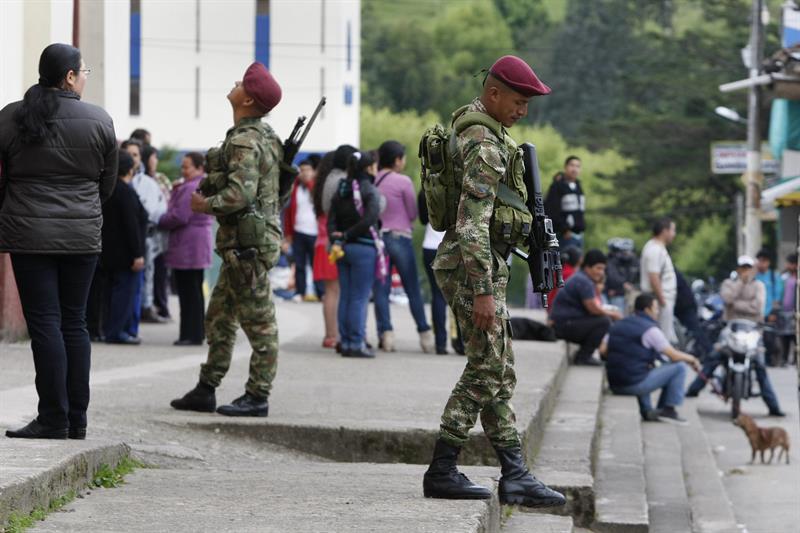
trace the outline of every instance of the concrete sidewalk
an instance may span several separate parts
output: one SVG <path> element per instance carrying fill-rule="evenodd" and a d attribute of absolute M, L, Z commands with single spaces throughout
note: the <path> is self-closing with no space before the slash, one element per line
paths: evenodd
<path fill-rule="evenodd" d="M 350 530 L 427 531 L 494 531 L 499 508 L 495 500 L 488 502 L 447 502 L 422 498 L 421 476 L 430 457 L 442 408 L 465 363 L 464 357 L 421 354 L 416 331 L 407 308 L 392 306 L 398 351 L 369 360 L 346 359 L 321 346 L 321 305 L 278 303 L 281 351 L 268 419 L 232 419 L 217 415 L 177 412 L 168 403 L 195 385 L 199 365 L 205 358 L 205 349 L 172 347 L 178 324 L 142 326 L 142 346 L 130 347 L 95 344 L 93 350 L 92 399 L 89 414 L 89 437 L 128 443 L 138 457 L 160 468 L 137 471 L 122 488 L 99 491 L 68 506 L 69 513 L 55 513 L 41 526 L 43 531 L 68 531 L 73 527 L 86 531 L 135 531 L 132 520 L 151 531 L 197 531 L 198 522 L 208 531 Z M 519 430 L 538 440 L 566 368 L 563 344 L 518 341 L 515 345 L 518 384 L 515 399 Z M 3 364 L 12 368 L 13 382 L 0 377 L 0 426 L 29 420 L 35 408 L 32 367 L 27 347 L 4 345 Z M 249 348 L 241 335 L 230 372 L 217 392 L 218 405 L 241 395 L 247 377 Z M 464 463 L 485 464 L 494 462 L 490 448 L 477 430 L 464 456 Z M 489 476 L 499 474 L 496 468 L 474 467 L 475 480 L 490 484 Z M 369 465 L 374 462 L 418 463 L 401 465 Z M 242 520 L 228 523 L 228 510 Z M 279 515 L 287 520 L 268 527 Z"/>

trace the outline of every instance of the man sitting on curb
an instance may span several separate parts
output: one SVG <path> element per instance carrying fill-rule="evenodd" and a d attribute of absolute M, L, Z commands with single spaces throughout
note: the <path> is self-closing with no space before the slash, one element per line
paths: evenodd
<path fill-rule="evenodd" d="M 723 319 L 727 321 L 741 319 L 759 322 L 763 319 L 763 313 L 765 297 L 765 289 L 763 284 L 755 278 L 755 262 L 751 256 L 743 255 L 737 259 L 737 279 L 728 279 L 723 282 L 720 291 L 720 295 L 725 304 Z M 754 368 L 761 392 L 761 396 L 768 408 L 770 416 L 784 417 L 785 413 L 780 408 L 777 396 L 772 385 L 763 362 L 757 358 L 753 358 L 750 363 Z M 706 377 L 711 377 L 716 368 L 722 363 L 723 355 L 716 350 L 704 360 L 703 373 Z M 685 396 L 696 397 L 706 384 L 699 376 L 691 384 Z"/>
<path fill-rule="evenodd" d="M 587 252 L 583 260 L 581 269 L 572 276 L 557 294 L 550 317 L 557 337 L 581 345 L 575 356 L 575 365 L 598 366 L 600 362 L 592 358 L 593 351 L 598 348 L 611 323 L 611 319 L 618 320 L 623 317 L 617 310 L 605 310 L 596 297 L 596 284 L 603 279 L 607 261 L 606 256 L 600 250 L 592 249 Z"/>
<path fill-rule="evenodd" d="M 657 324 L 660 306 L 655 296 L 645 292 L 637 297 L 634 304 L 634 314 L 614 324 L 600 348 L 600 354 L 606 358 L 606 368 L 609 385 L 614 394 L 637 396 L 642 417 L 647 421 L 663 420 L 685 424 L 685 420 L 679 416 L 675 408 L 683 402 L 686 367 L 682 362 L 688 363 L 696 370 L 700 370 L 700 362 L 696 357 L 673 348 Z M 650 394 L 657 389 L 662 389 L 656 411 L 652 407 Z M 655 362 L 660 359 L 660 353 L 672 360 L 654 367 Z"/>

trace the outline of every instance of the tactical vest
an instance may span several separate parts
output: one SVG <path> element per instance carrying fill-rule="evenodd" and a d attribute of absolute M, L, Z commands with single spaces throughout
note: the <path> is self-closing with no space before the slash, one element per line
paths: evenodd
<path fill-rule="evenodd" d="M 508 154 L 504 175 L 497 189 L 492 218 L 490 222 L 490 238 L 493 247 L 506 257 L 511 246 L 524 245 L 529 235 L 533 218 L 526 205 L 528 193 L 523 180 L 524 169 L 522 151 L 499 123 L 483 112 L 467 112 L 468 105 L 453 112 L 450 132 L 437 124 L 424 133 L 420 143 L 420 158 L 422 166 L 422 183 L 431 222 L 434 229 L 441 231 L 454 228 L 459 205 L 464 172 L 463 160 L 458 147 L 458 136 L 469 127 L 479 125 L 488 128 L 505 147 Z"/>
<path fill-rule="evenodd" d="M 258 132 L 262 140 L 261 148 L 270 151 L 276 163 L 275 170 L 260 168 L 260 172 L 275 173 L 275 179 L 268 179 L 269 175 L 261 174 L 258 181 L 256 196 L 252 204 L 237 212 L 220 218 L 219 223 L 223 225 L 237 226 L 238 248 L 259 248 L 264 246 L 268 239 L 273 238 L 270 233 L 280 232 L 279 227 L 273 227 L 280 211 L 279 198 L 278 162 L 282 159 L 282 146 L 280 140 L 272 130 L 262 122 L 254 124 L 248 124 L 240 128 L 244 131 L 253 130 Z M 227 159 L 223 149 L 222 157 L 224 168 L 224 181 L 221 188 L 227 185 Z M 235 140 L 230 142 L 236 144 Z M 250 147 L 249 142 L 246 147 Z"/>

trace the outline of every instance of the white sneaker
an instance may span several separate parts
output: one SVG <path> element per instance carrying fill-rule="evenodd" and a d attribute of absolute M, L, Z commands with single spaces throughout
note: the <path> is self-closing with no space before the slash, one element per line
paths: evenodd
<path fill-rule="evenodd" d="M 379 346 L 383 351 L 388 352 L 395 352 L 394 336 L 394 332 L 392 330 L 383 332 L 380 336 Z"/>
<path fill-rule="evenodd" d="M 429 328 L 429 330 L 419 333 L 420 339 L 420 345 L 424 353 L 435 353 L 435 340 L 433 332 Z"/>

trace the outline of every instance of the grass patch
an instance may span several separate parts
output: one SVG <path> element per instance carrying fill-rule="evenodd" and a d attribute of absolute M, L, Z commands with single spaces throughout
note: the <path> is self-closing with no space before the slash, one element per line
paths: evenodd
<path fill-rule="evenodd" d="M 9 516 L 8 523 L 2 531 L 6 533 L 22 533 L 39 521 L 43 521 L 48 514 L 58 510 L 75 499 L 79 493 L 75 490 L 70 490 L 64 495 L 51 501 L 47 507 L 37 507 L 28 514 L 13 513 Z M 101 464 L 87 487 L 91 488 L 115 488 L 124 483 L 124 477 L 137 468 L 147 468 L 148 466 L 140 461 L 129 457 L 123 457 L 114 469 L 106 464 Z"/>
<path fill-rule="evenodd" d="M 76 498 L 77 494 L 76 490 L 70 490 L 64 495 L 51 501 L 47 507 L 36 507 L 30 514 L 24 515 L 16 513 L 12 513 L 9 517 L 8 523 L 5 529 L 5 533 L 21 533 L 32 526 L 38 521 L 43 521 L 48 514 L 58 510 Z"/>
<path fill-rule="evenodd" d="M 90 484 L 93 487 L 114 488 L 124 483 L 124 477 L 135 469 L 147 466 L 140 461 L 129 457 L 123 457 L 114 469 L 110 468 L 107 464 L 102 464 L 98 469 Z"/>

